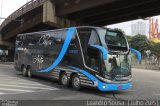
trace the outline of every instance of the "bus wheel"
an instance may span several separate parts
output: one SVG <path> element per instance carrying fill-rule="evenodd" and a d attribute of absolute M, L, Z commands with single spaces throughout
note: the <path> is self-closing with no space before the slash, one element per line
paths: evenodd
<path fill-rule="evenodd" d="M 22 66 L 22 70 L 23 76 L 27 76 L 27 70 L 25 66 Z"/>
<path fill-rule="evenodd" d="M 80 90 L 81 89 L 80 80 L 79 76 L 76 74 L 74 74 L 72 78 L 72 87 L 76 90 Z"/>
<path fill-rule="evenodd" d="M 32 76 L 32 71 L 31 67 L 28 67 L 27 70 L 27 76 L 31 78 L 32 78 L 33 74 Z"/>
<path fill-rule="evenodd" d="M 68 86 L 69 82 L 68 84 L 69 80 L 68 82 L 68 77 L 66 73 L 64 71 L 60 76 L 60 83 L 65 86 Z"/>

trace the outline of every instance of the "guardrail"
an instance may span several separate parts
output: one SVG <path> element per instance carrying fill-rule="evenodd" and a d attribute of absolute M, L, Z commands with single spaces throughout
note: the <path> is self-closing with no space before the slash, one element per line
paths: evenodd
<path fill-rule="evenodd" d="M 9 16 L 5 19 L 7 20 L 4 20 L 0 27 L 0 31 L 1 30 L 9 23 L 13 20 L 14 20 L 20 16 L 28 12 L 29 11 L 33 10 L 33 9 L 38 7 L 42 5 L 46 0 L 31 0 L 31 1 L 27 3 L 14 12 Z"/>

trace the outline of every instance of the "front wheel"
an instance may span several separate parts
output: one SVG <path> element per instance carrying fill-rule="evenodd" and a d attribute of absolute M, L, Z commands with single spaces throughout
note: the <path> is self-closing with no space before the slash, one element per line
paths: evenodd
<path fill-rule="evenodd" d="M 76 73 L 74 76 L 73 74 L 72 81 L 72 87 L 76 90 L 80 90 L 81 88 L 80 79 L 78 75 Z"/>

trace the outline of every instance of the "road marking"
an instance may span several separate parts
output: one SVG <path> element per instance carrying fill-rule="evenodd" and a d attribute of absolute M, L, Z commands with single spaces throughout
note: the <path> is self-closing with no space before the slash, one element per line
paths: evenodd
<path fill-rule="evenodd" d="M 36 92 L 34 93 L 40 92 L 51 91 L 49 90 L 39 90 L 41 91 L 36 91 L 24 92 L 20 92 L 8 93 L 1 93 L 0 95 L 5 95 L 18 94 L 28 93 L 32 93 Z"/>
<path fill-rule="evenodd" d="M 22 86 L 12 85 L 0 84 L 1 88 L 3 86 L 13 87 L 24 88 L 29 88 L 42 89 L 48 89 L 53 90 L 51 89 L 55 89 L 57 88 L 52 88 L 48 86 L 45 86 L 49 88 L 40 87 L 42 86 L 37 87 L 29 86 Z"/>
<path fill-rule="evenodd" d="M 1 79 L 2 77 L 6 78 L 6 77 L 19 79 L 21 78 L 15 77 L 14 77 L 6 75 L 0 75 Z M 25 78 L 25 77 L 24 76 L 24 78 Z"/>
<path fill-rule="evenodd" d="M 18 94 L 27 93 L 31 93 L 29 92 L 17 92 L 13 93 L 4 93 L 0 94 L 0 95 L 4 95 L 13 94 Z"/>
<path fill-rule="evenodd" d="M 0 79 L 0 81 L 13 81 L 11 82 L 15 81 L 13 82 L 19 82 L 24 83 L 22 82 L 27 83 L 28 81 L 28 83 L 32 82 L 30 83 L 37 81 L 35 80 L 31 81 L 33 80 L 21 79 Z"/>
<path fill-rule="evenodd" d="M 0 75 L 0 77 L 9 77 L 11 76 L 5 75 Z"/>
<path fill-rule="evenodd" d="M 9 91 L 17 91 L 28 92 L 32 92 L 34 91 L 28 90 L 16 89 L 3 88 L 0 88 L 0 90 Z"/>
<path fill-rule="evenodd" d="M 153 92 L 152 94 L 158 96 L 160 96 L 160 93 Z"/>
<path fill-rule="evenodd" d="M 7 84 L 5 83 L 10 84 L 23 85 L 36 85 L 47 86 L 42 84 L 37 83 L 33 83 L 27 82 L 29 83 L 18 82 L 14 82 L 16 81 L 12 82 L 0 81 L 0 84 L 3 83 Z"/>
<path fill-rule="evenodd" d="M 4 73 L 1 73 L 0 76 L 0 95 L 18 94 L 23 93 L 33 93 L 42 92 L 46 91 L 59 90 L 58 88 L 47 85 L 42 83 L 38 80 L 37 79 L 33 79 L 25 77 L 19 76 L 18 75 L 14 76 L 8 75 Z M 6 66 L 8 67 L 2 67 L 0 66 L 2 68 L 8 69 L 8 71 L 12 71 L 9 69 L 13 69 L 13 68 Z"/>
<path fill-rule="evenodd" d="M 1 70 L 2 69 L 6 68 L 5 69 L 13 70 L 15 68 L 11 67 L 5 67 L 1 66 Z"/>
<path fill-rule="evenodd" d="M 31 79 L 27 80 L 29 79 L 0 79 L 0 84 L 1 82 L 4 83 L 2 82 L 9 83 L 15 83 L 19 84 L 17 83 L 22 84 L 35 85 L 43 85 L 45 84 L 41 84 L 45 81 L 42 80 L 42 81 Z M 47 85 L 45 85 L 45 86 L 46 86 Z"/>
<path fill-rule="evenodd" d="M 19 78 L 17 75 L 17 77 L 13 77 L 9 76 L 5 75 L 7 76 L 0 76 L 0 78 L 11 79 L 21 79 L 26 78 L 27 80 L 27 77 L 23 77 Z"/>
<path fill-rule="evenodd" d="M 39 92 L 54 90 L 59 90 L 59 89 L 54 87 L 45 85 L 34 81 L 34 80 L 21 79 L 21 78 L 6 76 L 0 75 L 1 79 L 0 77 L 0 95 L 15 94 L 24 93 Z"/>
<path fill-rule="evenodd" d="M 0 93 L 0 95 L 4 94 L 6 93 Z"/>

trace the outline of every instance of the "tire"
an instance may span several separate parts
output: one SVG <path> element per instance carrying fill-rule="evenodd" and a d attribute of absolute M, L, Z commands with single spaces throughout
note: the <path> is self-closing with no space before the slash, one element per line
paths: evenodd
<path fill-rule="evenodd" d="M 27 76 L 30 78 L 34 77 L 33 76 L 31 67 L 28 67 L 27 70 Z"/>
<path fill-rule="evenodd" d="M 26 78 L 27 74 L 27 70 L 25 66 L 21 66 L 23 67 L 21 68 L 23 76 L 25 76 Z"/>
<path fill-rule="evenodd" d="M 72 87 L 76 90 L 80 90 L 81 88 L 80 79 L 78 75 L 76 74 L 75 73 L 72 77 Z"/>
<path fill-rule="evenodd" d="M 63 86 L 68 86 L 69 84 L 68 77 L 66 73 L 64 71 L 60 76 L 60 84 L 65 85 Z"/>

